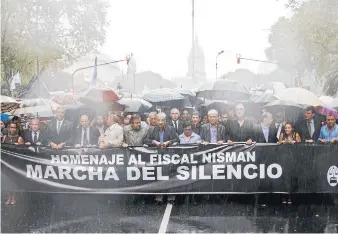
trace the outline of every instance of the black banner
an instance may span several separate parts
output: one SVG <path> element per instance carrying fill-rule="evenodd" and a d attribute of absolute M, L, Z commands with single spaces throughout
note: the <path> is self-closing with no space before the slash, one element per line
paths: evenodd
<path fill-rule="evenodd" d="M 178 146 L 167 148 L 146 148 L 142 147 L 112 148 L 104 150 L 96 148 L 89 148 L 81 149 L 69 148 L 57 151 L 47 147 L 32 147 L 1 144 L 2 190 L 62 193 L 102 193 L 143 194 L 234 193 L 338 193 L 338 145 L 299 144 L 293 145 L 259 144 L 249 146 L 244 144 L 226 145 L 194 145 Z"/>

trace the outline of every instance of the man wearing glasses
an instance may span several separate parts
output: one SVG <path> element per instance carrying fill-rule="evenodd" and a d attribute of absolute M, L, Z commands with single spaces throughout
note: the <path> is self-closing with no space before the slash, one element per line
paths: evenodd
<path fill-rule="evenodd" d="M 191 144 L 200 143 L 201 141 L 201 137 L 197 134 L 192 131 L 192 123 L 189 121 L 183 123 L 183 133 L 180 135 L 179 136 L 180 144 Z"/>

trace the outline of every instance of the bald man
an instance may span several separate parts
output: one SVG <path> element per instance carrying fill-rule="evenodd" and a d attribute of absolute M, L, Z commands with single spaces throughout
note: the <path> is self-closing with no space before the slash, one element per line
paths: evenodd
<path fill-rule="evenodd" d="M 76 129 L 73 136 L 72 137 L 73 143 L 77 148 L 82 147 L 86 147 L 92 145 L 97 145 L 98 140 L 100 135 L 99 131 L 96 128 L 88 126 L 90 125 L 90 121 L 88 115 L 82 115 L 80 118 L 80 125 Z"/>
<path fill-rule="evenodd" d="M 42 132 L 40 130 L 40 123 L 39 119 L 35 118 L 33 118 L 32 120 L 31 118 L 29 125 L 30 129 L 28 130 L 27 128 L 24 132 L 24 140 L 26 145 L 40 145 L 42 144 L 43 136 Z"/>

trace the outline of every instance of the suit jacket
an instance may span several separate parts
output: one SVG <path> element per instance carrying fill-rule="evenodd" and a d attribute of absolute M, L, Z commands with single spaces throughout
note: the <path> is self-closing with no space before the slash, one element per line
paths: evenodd
<path fill-rule="evenodd" d="M 278 139 L 277 138 L 277 129 L 276 129 L 275 125 L 271 124 L 269 127 L 269 129 L 268 142 L 266 142 L 266 139 L 265 139 L 261 124 L 257 124 L 254 129 L 254 138 L 253 140 L 259 143 L 273 143 L 277 143 Z"/>
<path fill-rule="evenodd" d="M 179 135 L 180 135 L 182 134 L 184 130 L 183 129 L 183 121 L 181 120 L 177 120 L 178 126 L 176 133 Z M 171 120 L 169 120 L 168 123 L 168 125 L 174 127 L 173 121 Z"/>
<path fill-rule="evenodd" d="M 170 126 L 166 125 L 168 126 L 165 126 L 164 131 L 163 142 L 170 141 L 170 144 L 177 143 L 179 143 L 179 138 L 174 127 Z M 160 130 L 158 126 L 154 126 L 156 127 L 149 128 L 146 136 L 144 140 L 144 144 L 146 144 L 149 146 L 154 146 L 153 142 L 152 142 L 153 140 L 160 141 L 160 137 L 159 134 Z"/>
<path fill-rule="evenodd" d="M 57 123 L 56 119 L 52 119 L 47 125 L 46 130 L 46 141 L 48 142 L 52 142 L 58 144 L 65 142 L 67 145 L 71 145 L 72 144 L 72 140 L 71 139 L 73 130 L 73 126 L 72 122 L 68 121 L 64 119 L 60 129 L 59 135 L 57 132 Z"/>
<path fill-rule="evenodd" d="M 24 131 L 23 138 L 26 144 L 28 142 L 32 144 L 30 145 L 35 145 L 33 136 L 32 135 L 32 131 L 27 129 L 25 130 Z M 44 133 L 41 131 L 40 130 L 37 140 L 37 142 L 40 142 L 42 144 L 46 144 L 45 137 L 44 138 Z"/>
<path fill-rule="evenodd" d="M 192 131 L 198 135 L 200 135 L 201 127 L 201 126 L 199 123 L 195 128 L 195 125 L 192 125 Z"/>
<path fill-rule="evenodd" d="M 321 125 L 322 127 L 321 122 L 319 119 L 313 118 L 314 124 L 314 133 L 312 137 L 310 135 L 308 128 L 307 121 L 304 119 L 301 120 L 296 123 L 295 127 L 295 131 L 299 134 L 302 141 L 308 140 L 313 139 L 311 140 L 317 141 L 319 137 L 320 133 Z"/>
<path fill-rule="evenodd" d="M 98 144 L 98 140 L 100 135 L 99 131 L 94 127 L 89 127 L 89 140 L 88 144 L 92 145 L 96 145 Z M 72 141 L 72 145 L 81 144 L 82 136 L 82 126 L 80 126 L 76 128 L 74 132 L 73 130 Z"/>
<path fill-rule="evenodd" d="M 200 133 L 200 137 L 201 135 L 202 140 L 209 142 L 211 141 L 210 126 L 212 126 L 208 123 L 201 126 Z M 226 140 L 225 127 L 223 125 L 219 124 L 216 125 L 217 129 L 217 141 L 223 140 L 224 141 L 228 140 L 227 138 Z"/>

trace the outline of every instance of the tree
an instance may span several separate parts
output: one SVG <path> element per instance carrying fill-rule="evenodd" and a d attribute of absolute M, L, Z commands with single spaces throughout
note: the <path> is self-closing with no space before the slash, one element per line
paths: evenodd
<path fill-rule="evenodd" d="M 277 61 L 284 69 L 295 70 L 301 76 L 315 70 L 316 78 L 324 84 L 324 91 L 329 95 L 336 95 L 338 90 L 338 16 L 336 13 L 338 10 L 338 1 L 334 0 L 310 0 L 306 1 L 298 0 L 290 0 L 289 5 L 294 11 L 293 15 L 290 19 L 284 18 L 280 18 L 271 28 L 271 33 L 269 37 L 270 47 L 266 49 L 267 57 L 271 60 Z"/>
<path fill-rule="evenodd" d="M 22 77 L 27 81 L 36 73 L 37 61 L 38 56 L 41 67 L 56 63 L 67 65 L 80 56 L 94 50 L 104 42 L 106 34 L 105 28 L 108 24 L 106 17 L 107 2 L 100 0 L 2 0 L 1 5 L 1 61 L 2 65 L 1 80 L 9 83 L 12 71 L 20 71 Z"/>

